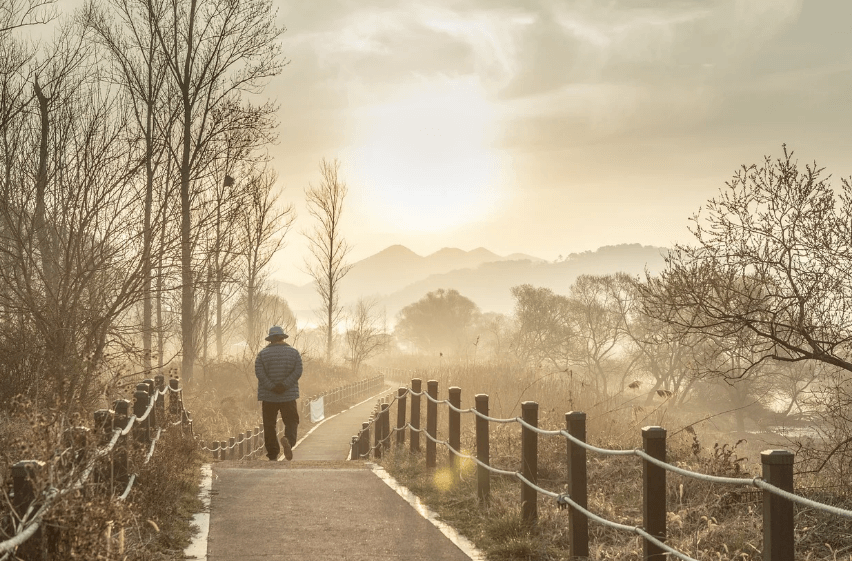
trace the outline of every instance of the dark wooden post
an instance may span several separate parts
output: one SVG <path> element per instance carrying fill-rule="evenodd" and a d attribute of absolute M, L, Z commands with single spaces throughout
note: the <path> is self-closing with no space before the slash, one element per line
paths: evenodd
<path fill-rule="evenodd" d="M 258 458 L 261 454 L 260 450 L 263 445 L 263 431 L 262 427 L 255 427 L 254 431 L 253 454 L 253 458 Z"/>
<path fill-rule="evenodd" d="M 229 437 L 228 442 L 228 453 L 227 460 L 234 460 L 236 452 L 236 441 L 235 437 Z"/>
<path fill-rule="evenodd" d="M 389 404 L 386 403 L 382 405 L 381 421 L 382 419 L 382 445 L 385 450 L 388 450 L 390 447 L 390 415 Z"/>
<path fill-rule="evenodd" d="M 154 381 L 158 392 L 156 398 L 156 406 L 158 410 L 158 417 L 162 423 L 165 423 L 165 402 L 164 393 L 160 393 L 165 389 L 165 379 L 163 375 L 159 374 L 154 377 Z"/>
<path fill-rule="evenodd" d="M 358 452 L 358 436 L 352 436 L 350 443 L 350 453 L 348 458 L 350 461 L 356 459 Z"/>
<path fill-rule="evenodd" d="M 367 421 L 362 424 L 362 428 L 360 436 L 359 459 L 364 459 L 368 457 L 370 445 L 370 425 Z"/>
<path fill-rule="evenodd" d="M 574 443 L 567 438 L 567 475 L 569 483 L 568 491 L 571 499 L 584 508 L 588 508 L 587 499 L 587 466 L 586 449 Z M 569 558 L 585 558 L 589 555 L 588 520 L 586 516 L 569 505 Z M 573 411 L 565 414 L 567 432 L 582 442 L 586 442 L 586 413 Z"/>
<path fill-rule="evenodd" d="M 213 441 L 211 445 L 212 456 L 214 460 L 219 460 L 219 450 L 220 452 L 219 446 L 219 442 L 217 441 Z"/>
<path fill-rule="evenodd" d="M 411 411 L 410 424 L 412 428 L 410 432 L 410 452 L 419 452 L 420 433 L 418 432 L 420 428 L 420 410 L 421 396 L 412 393 L 411 406 Z M 414 377 L 411 381 L 412 392 L 421 393 L 422 389 L 422 383 L 420 379 Z"/>
<path fill-rule="evenodd" d="M 124 485 L 129 481 L 127 443 L 127 437 L 122 435 L 119 439 L 112 453 L 113 473 L 112 477 L 114 482 Z M 114 428 L 124 430 L 129 422 L 130 404 L 128 400 L 121 399 L 114 402 L 113 407 L 114 414 L 113 421 Z"/>
<path fill-rule="evenodd" d="M 134 397 L 134 403 L 133 412 L 136 417 L 135 426 L 138 440 L 144 442 L 150 442 L 150 415 L 143 421 L 139 421 L 146 411 L 150 397 L 147 391 L 147 384 L 141 383 L 136 385 L 136 390 L 133 395 Z"/>
<path fill-rule="evenodd" d="M 36 498 L 36 487 L 35 482 L 41 475 L 46 463 L 36 460 L 24 460 L 13 464 L 12 471 L 14 496 L 11 502 L 12 508 L 19 519 L 24 516 Z M 19 547 L 15 553 L 15 558 L 26 559 L 32 559 L 41 558 L 42 540 L 42 530 L 40 526 L 32 537 Z"/>
<path fill-rule="evenodd" d="M 396 442 L 398 447 L 404 446 L 405 436 L 406 412 L 406 404 L 407 388 L 401 386 L 398 390 L 397 399 L 398 403 L 397 416 L 397 429 Z"/>
<path fill-rule="evenodd" d="M 461 452 L 460 437 L 460 413 L 448 408 L 448 428 L 449 432 L 448 437 L 449 444 L 452 449 Z M 449 393 L 449 403 L 453 406 L 460 409 L 461 405 L 461 388 L 457 387 L 450 387 L 448 391 Z M 458 456 L 452 450 L 448 453 L 451 466 L 456 470 L 460 464 Z"/>
<path fill-rule="evenodd" d="M 239 460 L 243 460 L 245 455 L 245 439 L 246 441 L 245 433 L 238 433 L 238 442 L 239 442 L 238 446 L 237 459 Z"/>
<path fill-rule="evenodd" d="M 765 561 L 794 561 L 794 502 L 763 489 L 763 553 Z M 786 450 L 777 449 L 761 451 L 762 477 L 766 482 L 785 491 L 794 492 L 793 473 L 794 454 Z"/>
<path fill-rule="evenodd" d="M 427 434 L 433 438 L 427 438 L 426 445 L 426 468 L 434 468 L 436 465 L 436 443 L 433 439 L 437 438 L 437 404 L 433 401 L 427 398 L 427 411 L 426 428 Z M 438 380 L 429 380 L 427 383 L 427 394 L 437 401 L 438 393 Z"/>
<path fill-rule="evenodd" d="M 522 475 L 533 484 L 537 484 L 537 433 L 522 425 Z M 537 491 L 523 482 L 521 488 L 522 516 L 524 521 L 531 522 L 537 519 Z M 538 402 L 527 401 L 522 403 L 522 419 L 531 426 L 538 427 Z"/>
<path fill-rule="evenodd" d="M 381 444 L 381 437 L 382 439 L 381 431 L 381 424 L 378 411 L 374 411 L 372 418 L 373 426 L 373 435 L 374 439 L 373 446 L 373 459 L 381 459 L 382 455 Z"/>
<path fill-rule="evenodd" d="M 176 377 L 169 380 L 169 387 L 173 390 L 169 392 L 169 409 L 171 415 L 177 416 L 181 414 L 181 397 L 178 392 L 179 388 L 179 381 Z"/>
<path fill-rule="evenodd" d="M 159 427 L 158 423 L 156 401 L 155 393 L 156 391 L 155 380 L 149 378 L 142 381 L 142 383 L 147 385 L 147 389 L 149 396 L 149 403 L 153 401 L 154 405 L 148 418 L 149 420 L 148 427 L 149 425 L 149 434 L 153 430 Z"/>
<path fill-rule="evenodd" d="M 490 451 L 489 422 L 485 419 L 476 416 L 475 426 L 476 434 L 477 459 L 485 465 L 490 465 Z M 490 472 L 485 467 L 478 465 L 477 468 L 478 497 L 480 501 L 487 502 L 490 497 Z M 489 413 L 489 399 L 487 394 L 477 394 L 475 398 L 476 410 L 480 413 L 487 416 Z"/>
<path fill-rule="evenodd" d="M 643 527 L 647 532 L 661 541 L 665 541 L 666 537 L 666 470 L 643 459 Z M 642 428 L 643 449 L 650 456 L 661 461 L 666 462 L 666 430 L 656 425 Z M 646 561 L 665 561 L 666 555 L 663 549 L 645 539 L 643 543 L 643 556 Z"/>

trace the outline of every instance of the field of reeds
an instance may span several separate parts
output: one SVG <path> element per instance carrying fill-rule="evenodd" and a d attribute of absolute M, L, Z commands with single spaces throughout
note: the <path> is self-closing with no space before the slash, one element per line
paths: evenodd
<path fill-rule="evenodd" d="M 449 386 L 462 388 L 462 408 L 473 407 L 475 393 L 488 394 L 491 417 L 510 418 L 519 416 L 522 401 L 536 401 L 539 405 L 539 426 L 548 429 L 565 428 L 564 413 L 577 410 L 587 413 L 587 442 L 603 448 L 633 449 L 642 447 L 641 427 L 656 425 L 668 429 L 667 461 L 691 471 L 731 477 L 754 477 L 760 475 L 760 450 L 784 447 L 784 438 L 770 434 L 743 436 L 715 430 L 712 423 L 696 423 L 696 413 L 671 409 L 664 395 L 650 406 L 638 407 L 635 394 L 623 393 L 599 402 L 565 372 L 545 372 L 498 364 L 450 365 L 440 368 L 394 372 L 401 386 L 413 378 L 439 381 L 439 399 L 446 399 Z M 390 473 L 493 560 L 555 560 L 568 558 L 568 510 L 560 510 L 554 500 L 540 496 L 537 523 L 525 524 L 521 518 L 520 484 L 513 478 L 492 475 L 491 501 L 481 505 L 477 497 L 476 471 L 474 462 L 462 461 L 456 473 L 450 467 L 448 450 L 438 445 L 438 467 L 427 470 L 423 453 L 411 455 L 407 447 L 387 452 L 380 462 Z M 670 473 L 667 477 L 668 544 L 699 560 L 761 559 L 762 499 L 757 488 L 716 485 Z M 588 452 L 588 501 L 590 511 L 615 522 L 633 526 L 642 525 L 642 463 L 637 457 L 600 457 Z M 796 507 L 796 558 L 819 560 L 849 559 L 852 554 L 852 521 L 808 509 Z M 637 537 L 591 522 L 589 528 L 591 559 L 642 559 L 642 542 Z M 538 483 L 553 492 L 567 491 L 567 460 L 565 438 L 541 436 L 538 445 Z M 521 428 L 516 424 L 491 424 L 491 466 L 519 472 L 521 464 Z M 847 509 L 852 507 L 849 481 L 825 481 L 819 474 L 796 474 L 796 493 Z M 462 416 L 462 451 L 472 455 L 475 445 L 473 414 Z M 438 406 L 438 440 L 447 439 L 447 407 Z M 421 404 L 421 427 L 425 427 L 425 404 Z"/>

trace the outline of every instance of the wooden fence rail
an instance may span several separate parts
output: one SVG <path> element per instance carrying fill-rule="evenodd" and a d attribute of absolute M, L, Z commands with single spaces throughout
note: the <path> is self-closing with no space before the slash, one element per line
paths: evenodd
<path fill-rule="evenodd" d="M 351 439 L 350 459 L 381 458 L 382 450 L 391 446 L 391 434 L 396 431 L 395 445 L 403 450 L 406 428 L 410 436 L 410 452 L 419 453 L 419 434 L 424 433 L 427 438 L 425 464 L 430 469 L 436 466 L 435 446 L 441 444 L 450 451 L 451 464 L 456 466 L 460 457 L 477 463 L 477 493 L 483 503 L 490 499 L 490 477 L 494 474 L 516 477 L 521 483 L 520 501 L 523 520 L 532 521 L 538 517 L 538 494 L 555 499 L 560 508 L 567 508 L 571 558 L 584 558 L 589 556 L 589 519 L 616 529 L 633 533 L 643 538 L 643 555 L 646 560 L 662 561 L 669 555 L 688 561 L 694 559 L 666 544 L 666 475 L 669 470 L 680 475 L 719 484 L 753 486 L 763 490 L 763 561 L 794 561 L 794 502 L 852 519 L 852 512 L 806 499 L 793 493 L 793 454 L 785 450 L 767 450 L 761 453 L 762 476 L 751 479 L 712 476 L 689 471 L 666 463 L 666 429 L 654 426 L 642 428 L 643 448 L 638 450 L 613 450 L 598 448 L 586 442 L 586 413 L 573 411 L 565 414 L 565 430 L 544 430 L 538 427 L 538 403 L 530 401 L 522 403 L 522 417 L 511 419 L 496 419 L 488 416 L 488 394 L 475 395 L 475 408 L 461 410 L 461 388 L 449 387 L 448 400 L 438 400 L 438 381 L 427 381 L 427 390 L 423 393 L 421 379 L 412 379 L 410 387 L 400 387 L 389 403 L 387 398 L 377 404 L 369 421 L 362 424 L 362 430 Z M 637 456 L 643 461 L 643 520 L 640 528 L 605 520 L 587 510 L 587 451 L 608 455 Z M 537 486 L 538 438 L 539 434 L 566 437 L 568 492 L 558 493 Z M 521 424 L 521 470 L 517 472 L 496 468 L 490 465 L 489 426 L 492 422 Z M 460 450 L 461 413 L 475 414 L 476 457 L 464 454 Z M 447 440 L 437 438 L 437 407 L 440 403 L 449 406 Z M 425 432 L 420 427 L 420 397 L 427 399 Z M 390 404 L 398 403 L 396 428 L 389 429 Z M 406 398 L 411 395 L 410 421 L 406 422 Z M 369 445 L 371 428 L 375 443 Z"/>
<path fill-rule="evenodd" d="M 42 551 L 51 551 L 56 532 L 42 533 L 42 520 L 59 498 L 68 493 L 86 486 L 106 493 L 118 500 L 124 500 L 128 496 L 137 476 L 130 473 L 128 458 L 131 447 L 148 448 L 144 463 L 149 462 L 162 432 L 171 429 L 192 435 L 192 416 L 183 406 L 182 391 L 178 378 L 171 378 L 166 385 L 164 376 L 159 375 L 136 384 L 132 403 L 124 399 L 115 400 L 111 409 L 100 409 L 93 412 L 92 427 L 76 426 L 69 428 L 62 433 L 63 449 L 56 452 L 57 457 L 52 466 L 47 466 L 43 461 L 30 459 L 17 462 L 12 466 L 12 489 L 9 495 L 12 508 L 10 523 L 13 537 L 0 543 L 0 561 L 10 558 L 29 559 L 41 558 Z M 56 478 L 66 478 L 70 482 L 68 488 L 39 490 L 39 482 L 44 480 L 47 469 L 60 471 L 51 473 Z M 165 401 L 165 394 L 169 395 L 168 410 Z"/>

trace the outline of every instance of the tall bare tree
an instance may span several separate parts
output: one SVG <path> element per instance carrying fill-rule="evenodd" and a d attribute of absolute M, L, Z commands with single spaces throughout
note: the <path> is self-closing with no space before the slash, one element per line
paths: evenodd
<path fill-rule="evenodd" d="M 305 192 L 308 212 L 316 221 L 314 228 L 305 233 L 312 259 L 306 261 L 306 269 L 313 279 L 317 292 L 321 299 L 320 324 L 326 335 L 326 359 L 331 361 L 334 331 L 342 317 L 343 307 L 340 301 L 340 283 L 352 267 L 346 260 L 351 249 L 343 235 L 341 224 L 344 200 L 348 192 L 346 184 L 339 176 L 340 162 L 336 159 L 329 161 L 323 158 L 319 164 L 321 180 L 317 186 L 309 185 Z"/>
<path fill-rule="evenodd" d="M 247 194 L 246 201 L 241 210 L 239 225 L 239 255 L 238 262 L 242 273 L 240 279 L 243 293 L 247 346 L 254 351 L 258 333 L 258 325 L 262 318 L 261 310 L 265 300 L 259 296 L 264 292 L 267 268 L 274 255 L 285 243 L 285 238 L 295 219 L 295 211 L 293 205 L 279 206 L 277 197 L 273 190 L 275 183 L 275 175 L 267 170 L 255 170 L 247 179 Z"/>
<path fill-rule="evenodd" d="M 108 9 L 93 2 L 86 5 L 81 15 L 82 22 L 92 32 L 94 40 L 105 47 L 113 68 L 112 80 L 121 86 L 142 146 L 144 166 L 143 231 L 143 275 L 142 361 L 143 369 L 150 370 L 152 365 L 153 330 L 153 262 L 152 258 L 155 230 L 153 226 L 155 207 L 155 180 L 163 159 L 165 146 L 165 133 L 173 126 L 176 104 L 170 103 L 170 96 L 163 95 L 167 70 L 154 31 L 154 15 L 146 0 L 108 0 Z M 169 180 L 161 172 L 161 193 L 158 199 L 164 202 L 167 198 L 163 193 Z M 167 207 L 161 203 L 159 212 L 164 212 Z"/>
<path fill-rule="evenodd" d="M 239 107 L 244 123 L 264 127 L 274 122 L 275 104 L 268 102 L 254 106 L 243 96 L 258 93 L 270 78 L 280 73 L 286 63 L 282 56 L 278 39 L 285 30 L 274 23 L 275 13 L 269 0 L 147 0 L 155 20 L 154 32 L 158 40 L 179 100 L 179 131 L 171 152 L 180 176 L 181 300 L 182 375 L 191 380 L 195 358 L 195 303 L 194 288 L 198 271 L 193 256 L 195 227 L 193 220 L 194 189 L 198 189 L 203 180 L 212 142 L 234 124 L 231 120 L 215 118 L 214 113 L 228 105 Z"/>

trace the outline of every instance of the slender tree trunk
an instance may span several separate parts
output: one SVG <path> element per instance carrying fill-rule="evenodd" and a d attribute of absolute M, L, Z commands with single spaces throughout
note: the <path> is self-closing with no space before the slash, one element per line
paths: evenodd
<path fill-rule="evenodd" d="M 250 276 L 248 280 L 246 294 L 246 342 L 248 347 L 253 349 L 255 344 L 254 338 L 256 333 L 255 302 L 255 289 L 253 276 Z"/>
<path fill-rule="evenodd" d="M 181 204 L 181 278 L 182 286 L 181 299 L 182 377 L 186 383 L 192 380 L 195 356 L 194 337 L 194 294 L 192 262 L 191 218 L 190 193 L 190 165 L 192 126 L 192 104 L 190 99 L 191 79 L 191 64 L 194 55 L 193 44 L 196 3 L 194 0 L 190 3 L 189 12 L 188 33 L 186 41 L 187 49 L 185 56 L 181 88 L 184 113 L 183 118 L 180 198 Z"/>
<path fill-rule="evenodd" d="M 216 325 L 215 329 L 216 347 L 216 352 L 217 360 L 221 362 L 223 359 L 224 346 L 223 341 L 223 328 L 222 324 L 223 312 L 222 283 L 222 275 L 221 270 L 217 271 L 216 288 Z"/>
<path fill-rule="evenodd" d="M 43 273 L 48 297 L 55 288 L 52 253 L 52 249 L 46 221 L 46 193 L 48 180 L 47 172 L 49 129 L 48 99 L 44 94 L 36 78 L 34 82 L 34 90 L 39 104 L 40 124 L 40 134 L 38 168 L 36 179 L 36 202 L 33 220 L 36 239 L 41 256 Z"/>
<path fill-rule="evenodd" d="M 143 244 L 143 345 L 143 367 L 145 371 L 150 371 L 152 363 L 151 359 L 152 349 L 152 265 L 151 261 L 152 237 L 152 215 L 154 172 L 152 159 L 153 125 L 153 110 L 152 103 L 149 99 L 147 106 L 145 139 L 146 145 L 146 188 L 144 206 Z"/>
<path fill-rule="evenodd" d="M 327 309 L 327 331 L 326 354 L 326 360 L 330 362 L 332 354 L 333 330 L 333 324 L 332 324 L 334 308 L 334 288 L 332 275 L 329 275 L 329 299 Z M 329 270 L 331 271 L 332 267 L 330 262 Z"/>

